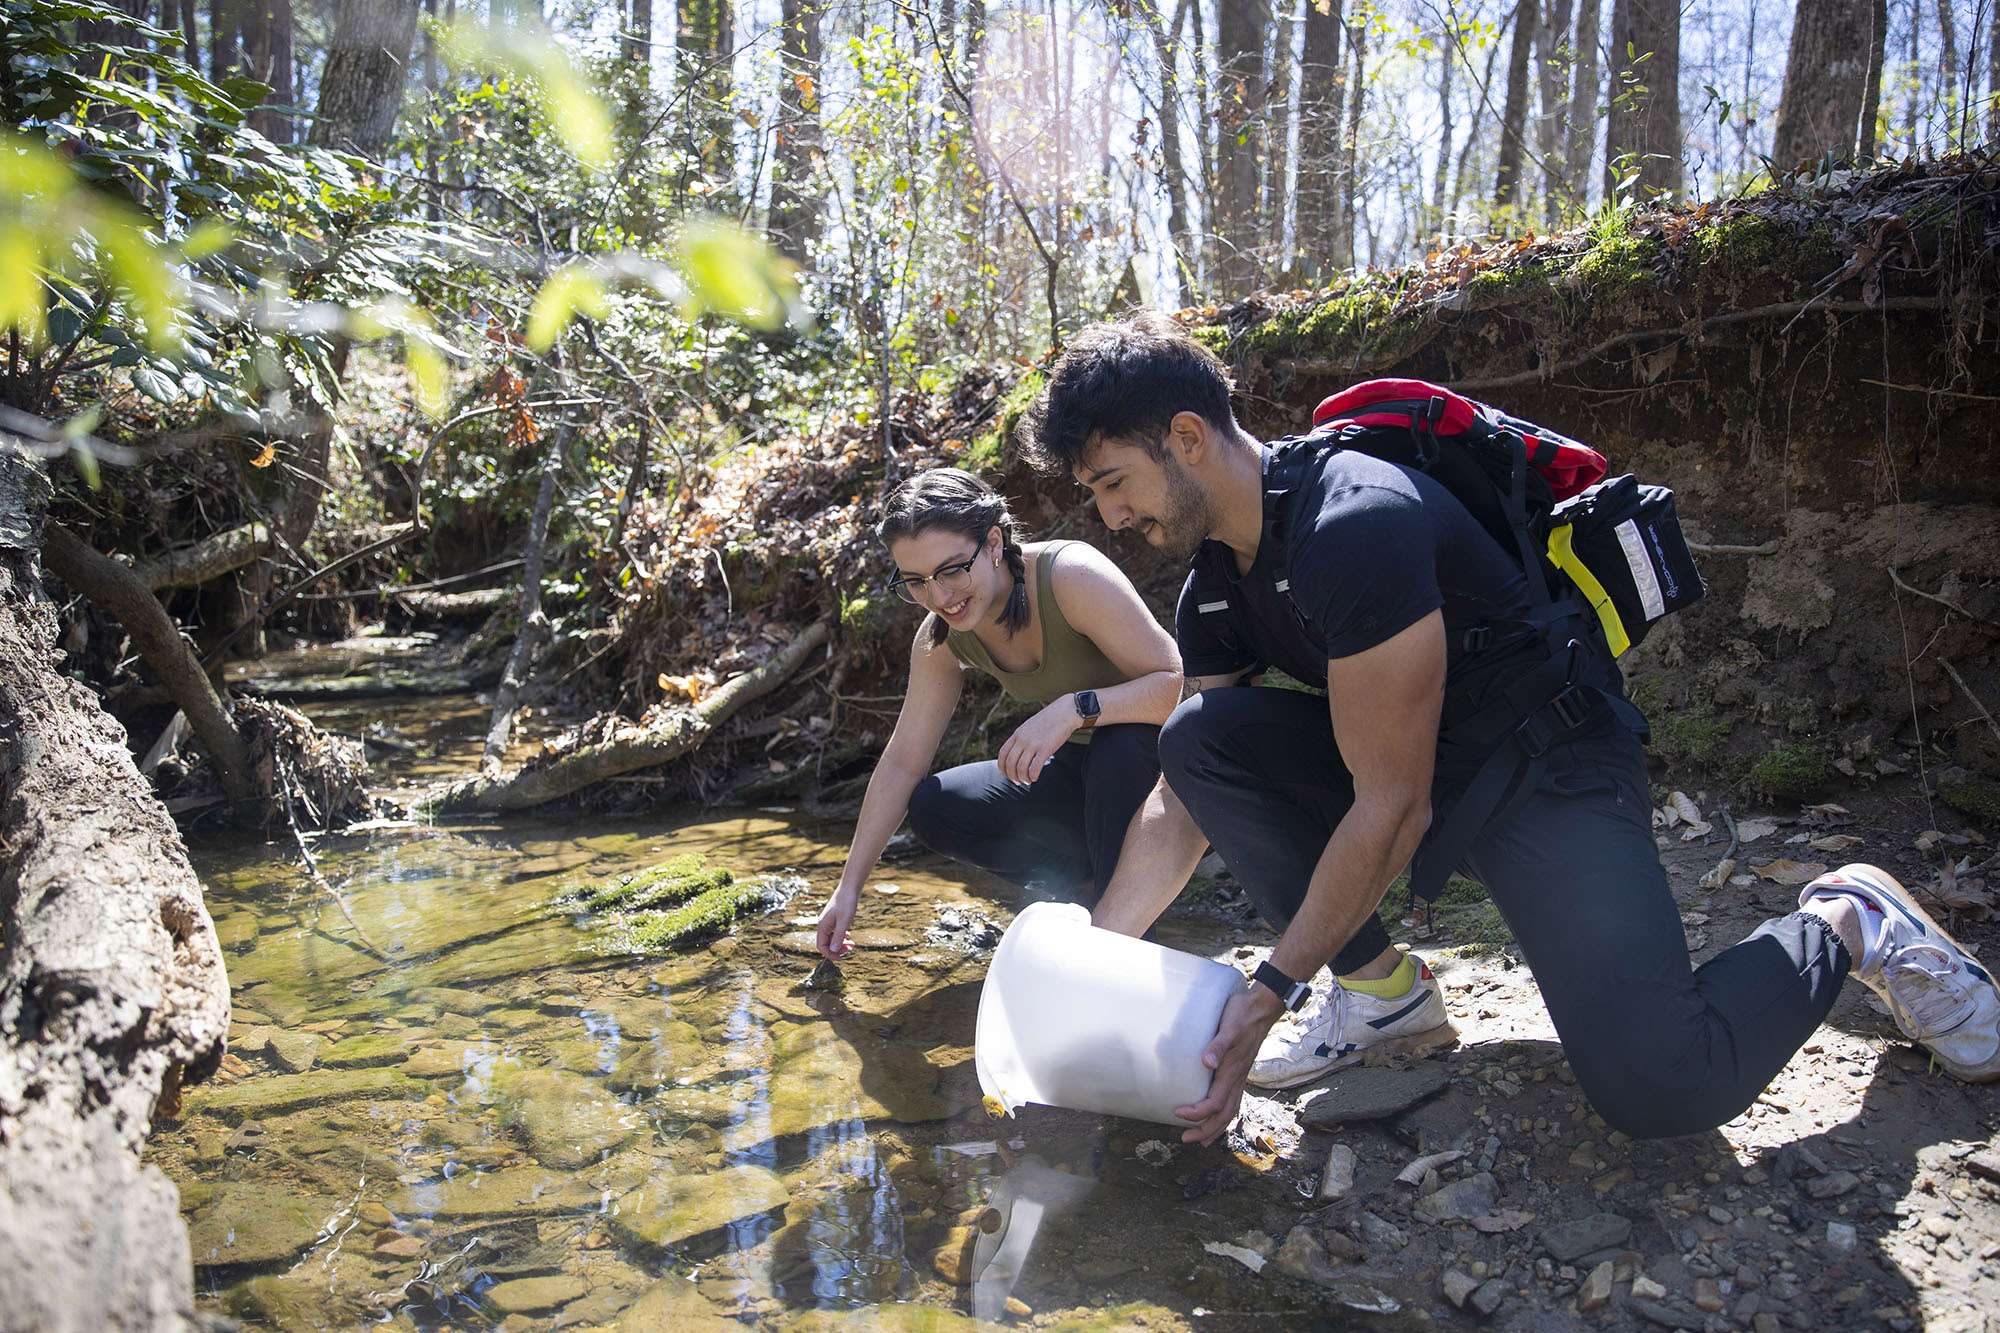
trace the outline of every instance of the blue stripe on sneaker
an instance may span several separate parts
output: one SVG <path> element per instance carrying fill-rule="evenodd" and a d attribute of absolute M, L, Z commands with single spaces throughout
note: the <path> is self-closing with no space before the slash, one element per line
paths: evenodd
<path fill-rule="evenodd" d="M 1429 993 L 1419 988 L 1419 993 L 1405 1006 L 1387 1015 L 1368 1021 L 1369 1026 L 1379 1029 L 1383 1029 L 1409 1015 L 1422 1006 L 1429 999 Z"/>

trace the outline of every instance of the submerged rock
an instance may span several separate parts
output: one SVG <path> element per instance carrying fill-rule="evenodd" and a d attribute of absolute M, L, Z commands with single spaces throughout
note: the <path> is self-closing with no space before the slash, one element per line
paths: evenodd
<path fill-rule="evenodd" d="M 662 1249 L 785 1205 L 790 1194 L 778 1176 L 763 1168 L 744 1165 L 705 1175 L 686 1175 L 648 1182 L 626 1194 L 612 1205 L 609 1216 L 613 1229 L 629 1240 Z"/>
<path fill-rule="evenodd" d="M 621 1313 L 615 1326 L 617 1333 L 655 1333 L 659 1330 L 708 1329 L 741 1330 L 745 1325 L 724 1317 L 700 1292 L 693 1281 L 678 1275 L 670 1275 L 659 1280 Z"/>
<path fill-rule="evenodd" d="M 189 1228 L 190 1251 L 196 1267 L 260 1266 L 290 1259 L 313 1245 L 338 1207 L 332 1200 L 301 1195 L 285 1187 L 238 1181 L 221 1187 Z"/>
<path fill-rule="evenodd" d="M 400 1217 L 429 1216 L 444 1220 L 499 1217 L 555 1209 L 589 1206 L 597 1201 L 597 1192 L 590 1184 L 565 1173 L 527 1166 L 480 1172 L 461 1172 L 447 1181 L 404 1187 L 385 1202 L 390 1211 Z"/>
<path fill-rule="evenodd" d="M 322 1037 L 306 1032 L 275 1032 L 269 1038 L 267 1053 L 272 1062 L 288 1072 L 301 1073 L 313 1067 L 317 1062 L 326 1043 Z"/>
<path fill-rule="evenodd" d="M 435 1035 L 429 1028 L 371 1030 L 339 1041 L 320 1054 L 319 1064 L 326 1067 L 345 1068 L 399 1064 L 408 1057 L 413 1044 Z"/>
<path fill-rule="evenodd" d="M 531 1155 L 544 1166 L 559 1169 L 577 1169 L 627 1142 L 640 1130 L 640 1114 L 610 1095 L 598 1081 L 553 1070 L 509 1070 L 495 1078 L 495 1089 L 503 1124 L 522 1133 Z"/>
<path fill-rule="evenodd" d="M 426 1085 L 396 1070 L 372 1068 L 351 1070 L 316 1070 L 301 1074 L 250 1078 L 225 1087 L 196 1089 L 188 1095 L 190 1106 L 230 1121 L 353 1099 L 418 1098 L 427 1090 Z"/>
<path fill-rule="evenodd" d="M 564 1274 L 551 1276 L 524 1277 L 498 1283 L 483 1292 L 483 1298 L 502 1314 L 531 1314 L 554 1309 L 584 1296 L 589 1291 L 582 1279 Z"/>
<path fill-rule="evenodd" d="M 691 1024 L 677 1020 L 670 1020 L 663 1023 L 659 1034 L 634 1046 L 621 1056 L 606 1079 L 607 1086 L 616 1091 L 645 1091 L 670 1086 L 679 1072 L 695 1062 L 702 1049 L 699 1031 Z"/>

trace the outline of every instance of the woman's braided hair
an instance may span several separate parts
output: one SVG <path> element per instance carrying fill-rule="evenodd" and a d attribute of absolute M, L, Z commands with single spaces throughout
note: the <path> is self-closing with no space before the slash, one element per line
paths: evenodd
<path fill-rule="evenodd" d="M 1026 626 L 1031 616 L 1026 581 L 1026 566 L 1018 526 L 1009 512 L 1004 498 L 979 477 L 957 468 L 934 468 L 911 476 L 886 499 L 875 533 L 885 545 L 935 529 L 957 533 L 983 546 L 987 533 L 996 526 L 1001 533 L 1002 553 L 1012 575 L 1013 587 L 1000 621 L 1010 636 Z M 932 642 L 943 642 L 950 628 L 940 616 L 934 619 Z"/>

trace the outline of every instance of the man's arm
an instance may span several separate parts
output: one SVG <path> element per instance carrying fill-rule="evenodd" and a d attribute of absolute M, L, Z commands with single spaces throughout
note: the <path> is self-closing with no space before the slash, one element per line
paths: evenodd
<path fill-rule="evenodd" d="M 1302 905 L 1271 955 L 1271 964 L 1291 977 L 1310 977 L 1366 922 L 1415 850 L 1429 822 L 1431 783 L 1446 667 L 1446 642 L 1441 611 L 1434 612 L 1366 652 L 1328 662 L 1329 707 L 1335 740 L 1354 781 L 1355 802 L 1333 832 L 1315 869 Z M 1175 1113 L 1194 1124 L 1182 1137 L 1189 1142 L 1210 1143 L 1234 1119 L 1259 1044 L 1283 1010 L 1277 995 L 1253 982 L 1229 1001 L 1203 1060 L 1215 1073 L 1206 1098 Z"/>

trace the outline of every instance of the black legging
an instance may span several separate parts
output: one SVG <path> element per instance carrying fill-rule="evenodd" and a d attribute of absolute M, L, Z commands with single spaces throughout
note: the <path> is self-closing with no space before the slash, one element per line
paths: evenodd
<path fill-rule="evenodd" d="M 962 765 L 925 778 L 912 792 L 907 820 L 915 835 L 935 852 L 992 872 L 1032 890 L 1095 905 L 1113 873 L 1130 821 L 1159 777 L 1157 743 L 1161 728 L 1142 723 L 1097 726 L 1089 744 L 1062 744 L 1032 785 L 1003 778 L 994 760 Z"/>
<path fill-rule="evenodd" d="M 1661 1137 L 1710 1129 L 1741 1113 L 1824 1019 L 1850 966 L 1845 948 L 1825 920 L 1800 911 L 1763 923 L 1744 940 L 1694 969 L 1651 829 L 1651 802 L 1643 754 L 1635 738 L 1618 729 L 1552 749 L 1545 778 L 1510 821 L 1482 833 L 1463 869 L 1484 884 L 1528 961 L 1582 1090 L 1609 1124 L 1637 1138 Z M 1169 782 L 1271 927 L 1282 931 L 1297 910 L 1333 829 L 1354 800 L 1352 781 L 1337 752 L 1325 699 L 1292 691 L 1238 687 L 1206 691 L 1181 705 L 1164 728 L 1159 751 Z M 1389 945 L 1388 934 L 1373 916 L 1332 961 L 1336 973 L 1356 969 Z"/>

